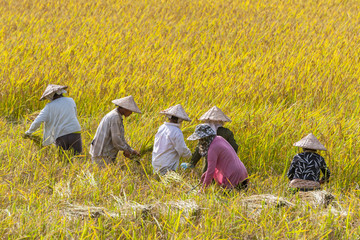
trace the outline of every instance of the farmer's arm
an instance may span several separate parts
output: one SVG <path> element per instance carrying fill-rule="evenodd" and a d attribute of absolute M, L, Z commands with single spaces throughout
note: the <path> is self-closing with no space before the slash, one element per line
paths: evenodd
<path fill-rule="evenodd" d="M 288 171 L 287 175 L 290 181 L 291 180 L 294 178 L 296 167 L 297 156 L 295 156 L 291 163 L 290 167 Z"/>
<path fill-rule="evenodd" d="M 181 131 L 178 131 L 171 139 L 172 142 L 174 146 L 176 151 L 178 152 L 179 156 L 184 158 L 188 158 L 191 156 L 191 152 L 188 147 L 187 147 L 185 142 L 184 139 L 183 135 Z"/>
<path fill-rule="evenodd" d="M 194 153 L 192 155 L 190 163 L 191 166 L 195 167 L 198 162 L 201 158 L 201 154 L 200 156 L 198 145 L 195 149 Z"/>
<path fill-rule="evenodd" d="M 124 127 L 121 120 L 120 120 L 116 118 L 112 118 L 110 124 L 110 130 L 111 134 L 112 142 L 115 148 L 121 151 L 133 153 L 136 151 L 130 147 L 127 143 L 124 137 Z"/>
<path fill-rule="evenodd" d="M 322 159 L 321 170 L 323 174 L 323 176 L 320 181 L 321 183 L 328 182 L 330 177 L 330 171 L 327 166 L 324 160 L 325 159 Z"/>
<path fill-rule="evenodd" d="M 208 187 L 211 183 L 214 176 L 216 165 L 217 165 L 218 155 L 213 149 L 209 149 L 207 158 L 208 166 L 207 170 L 203 175 L 202 180 L 203 178 L 203 188 L 204 188 Z"/>
<path fill-rule="evenodd" d="M 48 119 L 50 109 L 49 108 L 47 104 L 44 109 L 42 109 L 38 116 L 36 118 L 33 122 L 30 127 L 25 133 L 26 135 L 30 135 L 37 130 L 40 126 L 42 122 L 46 122 Z"/>

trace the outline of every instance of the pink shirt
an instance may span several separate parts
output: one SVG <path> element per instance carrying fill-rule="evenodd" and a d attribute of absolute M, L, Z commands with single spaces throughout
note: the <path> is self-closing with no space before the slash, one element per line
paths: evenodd
<path fill-rule="evenodd" d="M 232 147 L 224 138 L 220 136 L 216 136 L 212 142 L 209 147 L 207 160 L 208 162 L 208 167 L 206 172 L 202 176 L 204 188 L 211 184 L 213 177 L 217 183 L 226 188 L 230 188 L 234 187 L 241 182 L 248 178 L 248 174 L 246 169 L 244 165 L 240 160 L 236 153 Z"/>

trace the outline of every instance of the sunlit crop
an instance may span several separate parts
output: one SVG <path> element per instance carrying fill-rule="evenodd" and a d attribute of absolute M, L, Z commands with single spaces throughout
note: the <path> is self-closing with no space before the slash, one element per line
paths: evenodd
<path fill-rule="evenodd" d="M 246 1 L 228 0 L 119 0 L 79 0 L 75 1 L 3 0 L 0 4 L 0 232 L 1 238 L 88 239 L 295 239 L 356 239 L 360 238 L 359 215 L 359 176 L 360 58 L 360 6 L 357 0 L 301 0 L 297 1 L 265 0 Z M 158 112 L 178 103 L 182 104 L 193 122 L 182 124 L 185 138 L 191 134 L 201 115 L 215 104 L 233 120 L 225 126 L 232 130 L 239 145 L 238 155 L 249 171 L 251 184 L 248 191 L 225 193 L 217 186 L 211 186 L 203 195 L 189 190 L 199 182 L 201 166 L 192 171 L 180 171 L 169 179 L 157 179 L 152 172 L 150 147 L 157 129 L 165 119 Z M 61 158 L 54 146 L 42 147 L 30 140 L 21 138 L 36 114 L 47 103 L 38 101 L 48 83 L 69 85 L 68 95 L 77 103 L 84 147 L 83 155 L 76 157 L 66 156 Z M 329 149 L 322 153 L 332 173 L 331 181 L 323 187 L 335 196 L 336 208 L 314 208 L 303 203 L 288 191 L 286 173 L 293 155 L 298 151 L 292 144 L 311 132 Z M 88 152 L 91 140 L 102 117 L 114 107 L 111 100 L 132 94 L 143 114 L 133 114 L 124 121 L 127 140 L 131 146 L 144 153 L 138 165 L 119 154 L 116 165 L 104 170 L 94 169 Z M 240 200 L 258 194 L 269 194 L 286 199 L 296 205 L 290 207 L 265 207 L 255 210 L 244 206 Z M 72 215 L 66 209 L 75 207 L 84 214 Z M 89 214 L 92 208 L 104 211 L 99 215 Z M 195 143 L 186 141 L 193 151 Z M 35 135 L 42 136 L 41 129 Z M 196 204 L 197 211 L 190 207 Z"/>

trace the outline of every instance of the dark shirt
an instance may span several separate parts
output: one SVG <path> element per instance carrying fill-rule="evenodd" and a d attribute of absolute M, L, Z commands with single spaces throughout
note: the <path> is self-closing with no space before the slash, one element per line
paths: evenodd
<path fill-rule="evenodd" d="M 234 138 L 234 135 L 232 131 L 227 128 L 223 127 L 219 127 L 217 130 L 217 135 L 222 137 L 229 142 L 234 149 L 236 153 L 238 150 L 238 146 Z M 191 158 L 190 164 L 195 167 L 198 162 L 201 158 L 201 156 L 199 152 L 199 148 L 197 146 Z M 203 170 L 204 173 L 207 169 L 207 160 Z"/>
<path fill-rule="evenodd" d="M 295 179 L 299 179 L 315 181 L 319 182 L 320 176 L 320 169 L 324 175 L 321 180 L 326 181 L 330 178 L 330 172 L 326 165 L 323 157 L 316 153 L 312 152 L 303 152 L 294 156 L 293 160 L 292 160 L 290 168 L 287 175 L 290 180 Z"/>

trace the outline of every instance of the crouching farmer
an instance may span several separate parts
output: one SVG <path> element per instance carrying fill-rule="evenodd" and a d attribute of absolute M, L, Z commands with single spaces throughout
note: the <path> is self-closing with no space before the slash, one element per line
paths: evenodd
<path fill-rule="evenodd" d="M 330 176 L 330 172 L 325 162 L 324 158 L 317 153 L 317 150 L 321 150 L 325 151 L 327 150 L 318 140 L 312 133 L 311 133 L 293 145 L 295 146 L 303 148 L 303 152 L 295 155 L 291 163 L 291 165 L 287 175 L 290 181 L 289 188 L 293 191 L 308 191 L 320 189 L 320 184 L 328 181 Z M 320 170 L 323 174 L 323 176 L 320 180 Z"/>
<path fill-rule="evenodd" d="M 169 171 L 175 171 L 179 165 L 179 157 L 188 158 L 191 156 L 191 152 L 185 143 L 182 131 L 180 130 L 182 121 L 191 121 L 182 106 L 179 104 L 160 112 L 160 113 L 165 115 L 169 120 L 162 125 L 161 125 L 156 134 L 154 144 L 152 155 L 152 164 L 154 171 L 162 175 L 166 174 Z"/>
<path fill-rule="evenodd" d="M 128 96 L 123 98 L 117 99 L 112 101 L 117 107 L 105 115 L 101 121 L 98 127 L 95 135 L 90 147 L 90 153 L 92 157 L 93 162 L 97 164 L 100 168 L 104 167 L 109 164 L 115 163 L 116 157 L 119 151 L 123 151 L 123 155 L 128 158 L 131 158 L 135 156 L 139 156 L 140 154 L 132 148 L 129 145 L 126 141 L 124 135 L 125 134 L 123 122 L 123 116 L 126 117 L 130 116 L 134 112 L 141 113 L 134 100 L 132 96 Z"/>
<path fill-rule="evenodd" d="M 202 187 L 201 192 L 210 185 L 213 179 L 222 187 L 228 189 L 236 188 L 238 190 L 247 188 L 248 184 L 248 175 L 247 170 L 237 155 L 233 147 L 221 136 L 217 136 L 214 130 L 208 124 L 201 124 L 196 127 L 195 132 L 187 140 L 199 140 L 198 145 L 199 153 L 206 159 L 208 167 L 206 171 L 201 178 Z"/>
<path fill-rule="evenodd" d="M 40 127 L 41 123 L 44 123 L 43 145 L 45 146 L 53 143 L 61 150 L 69 150 L 76 155 L 82 153 L 81 127 L 77 118 L 77 110 L 76 105 L 73 99 L 69 97 L 64 97 L 63 95 L 66 91 L 67 86 L 49 84 L 45 90 L 40 100 L 41 101 L 46 99 L 50 101 L 41 111 L 24 135 L 28 137 Z"/>
<path fill-rule="evenodd" d="M 222 137 L 226 140 L 228 141 L 235 151 L 236 153 L 238 150 L 238 146 L 234 138 L 233 132 L 229 129 L 222 126 L 227 122 L 231 122 L 231 119 L 225 115 L 222 111 L 222 110 L 215 106 L 209 110 L 201 116 L 199 120 L 204 122 L 206 123 L 203 123 L 208 125 L 215 131 L 217 135 Z M 196 148 L 192 155 L 190 163 L 183 163 L 182 162 L 181 167 L 185 169 L 191 168 L 194 168 L 201 158 L 201 157 L 198 146 Z M 207 169 L 207 163 L 206 160 L 203 169 L 203 174 Z"/>

